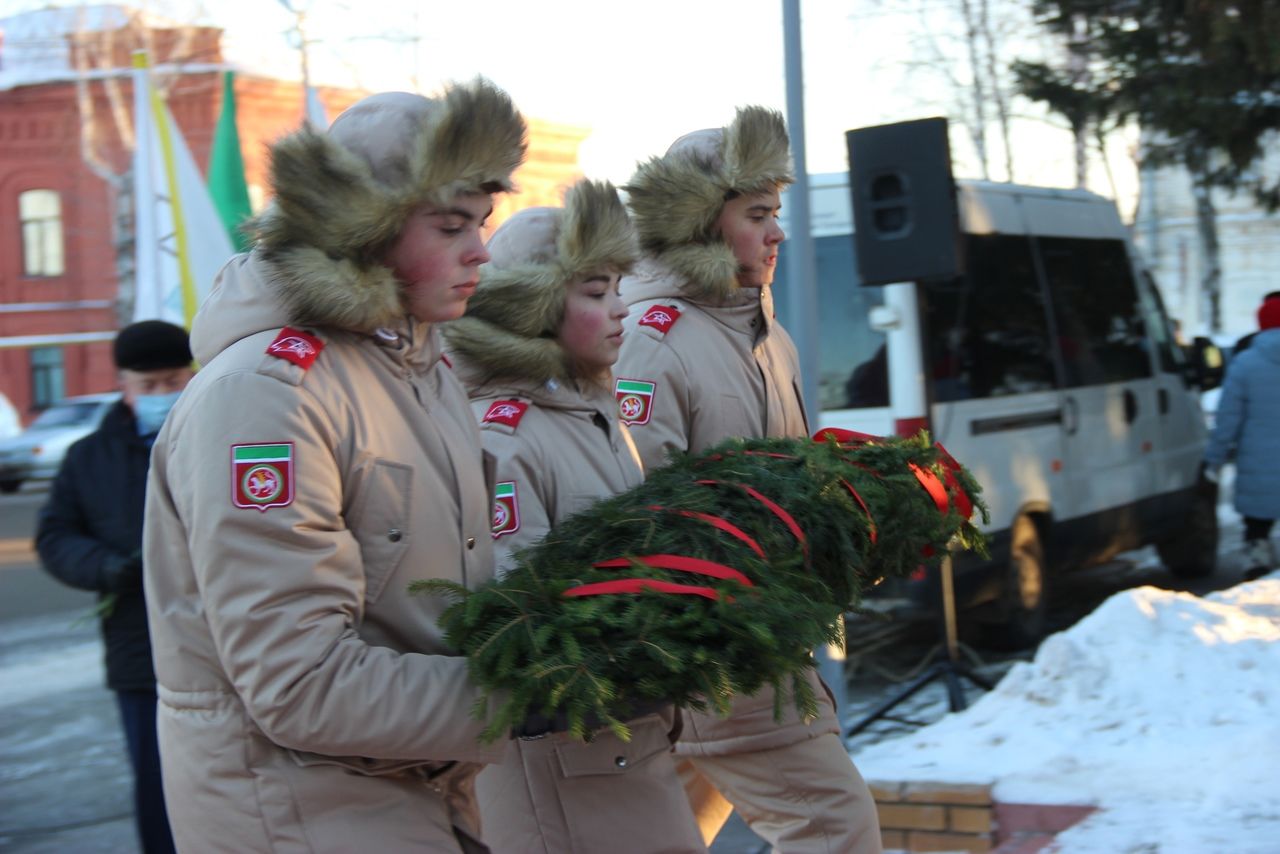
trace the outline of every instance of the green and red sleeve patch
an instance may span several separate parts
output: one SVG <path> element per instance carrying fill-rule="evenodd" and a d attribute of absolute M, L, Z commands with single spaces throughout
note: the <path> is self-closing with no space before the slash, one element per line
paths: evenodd
<path fill-rule="evenodd" d="M 232 445 L 231 450 L 231 495 L 233 505 L 240 508 L 250 508 L 265 512 L 268 508 L 289 506 L 294 500 L 294 447 L 292 442 Z"/>
<path fill-rule="evenodd" d="M 520 521 L 516 481 L 496 483 L 493 510 L 492 535 L 495 540 L 504 535 L 514 533 L 520 529 Z"/>
<path fill-rule="evenodd" d="M 618 378 L 615 383 L 615 396 L 618 402 L 620 420 L 629 426 L 647 425 L 651 417 L 656 383 L 648 380 L 637 380 Z"/>

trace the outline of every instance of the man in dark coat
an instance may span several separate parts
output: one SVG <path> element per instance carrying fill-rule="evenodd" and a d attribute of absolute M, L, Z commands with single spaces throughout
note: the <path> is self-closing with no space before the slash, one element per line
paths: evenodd
<path fill-rule="evenodd" d="M 150 320 L 131 324 L 118 333 L 112 349 L 123 397 L 107 414 L 99 428 L 70 447 L 37 522 L 36 547 L 45 569 L 67 585 L 98 592 L 108 686 L 116 694 L 134 773 L 136 819 L 144 854 L 174 851 L 164 804 L 155 726 L 156 691 L 142 581 L 143 568 L 141 555 L 145 494 L 151 446 L 169 409 L 192 376 L 192 359 L 186 330 L 164 321 Z"/>

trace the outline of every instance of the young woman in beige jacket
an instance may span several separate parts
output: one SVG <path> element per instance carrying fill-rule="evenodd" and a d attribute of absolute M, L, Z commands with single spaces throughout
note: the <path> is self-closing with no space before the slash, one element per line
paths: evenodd
<path fill-rule="evenodd" d="M 473 781 L 482 763 L 502 758 L 504 745 L 482 745 L 470 709 L 479 695 L 462 658 L 444 642 L 437 620 L 443 601 L 406 593 L 413 580 L 443 578 L 474 585 L 493 577 L 489 497 L 480 438 L 462 387 L 442 359 L 436 324 L 462 315 L 487 256 L 479 233 L 495 193 L 506 189 L 523 156 L 525 125 L 505 94 L 480 80 L 448 89 L 439 101 L 399 92 L 371 96 L 342 113 L 325 135 L 304 128 L 271 146 L 272 205 L 259 221 L 255 249 L 230 261 L 196 319 L 191 344 L 202 369 L 183 394 L 154 444 L 145 523 L 145 588 L 158 684 L 158 729 L 169 812 L 177 847 L 184 852 L 479 852 Z"/>
<path fill-rule="evenodd" d="M 464 318 L 444 327 L 450 357 L 467 386 L 486 450 L 498 459 L 493 535 L 500 572 L 511 565 L 512 552 L 537 540 L 565 517 L 642 482 L 643 475 L 636 450 L 618 418 L 609 369 L 618 356 L 626 310 L 618 294 L 618 279 L 635 258 L 634 240 L 627 215 L 612 186 L 583 181 L 569 191 L 563 208 L 533 208 L 518 213 L 499 228 L 487 246 L 492 259 L 482 270 L 480 287 Z M 680 713 L 669 705 L 647 711 L 628 722 L 633 738 L 624 743 L 605 727 L 594 733 L 591 743 L 580 743 L 559 730 L 554 720 L 529 720 L 500 763 L 484 769 L 477 782 L 485 840 L 497 854 L 639 854 L 706 851 L 670 755 Z"/>
<path fill-rule="evenodd" d="M 728 127 L 696 131 L 678 139 L 665 154 L 642 164 L 626 187 L 643 257 L 620 287 L 630 312 L 616 372 L 619 404 L 647 470 L 662 466 L 671 450 L 697 452 L 730 437 L 800 437 L 810 432 L 800 393 L 798 357 L 790 337 L 774 317 L 770 287 L 784 233 L 777 223 L 781 190 L 792 181 L 788 136 L 780 114 L 761 107 L 742 108 Z M 734 808 L 778 853 L 874 854 L 882 849 L 874 801 L 841 741 L 837 712 L 816 672 L 809 672 L 822 708 L 816 721 L 801 721 L 788 697 L 783 699 L 784 720 L 774 720 L 774 693 L 770 689 L 735 699 L 730 717 L 690 712 L 675 752 L 681 757 L 680 770 L 706 840 L 713 839 Z"/>

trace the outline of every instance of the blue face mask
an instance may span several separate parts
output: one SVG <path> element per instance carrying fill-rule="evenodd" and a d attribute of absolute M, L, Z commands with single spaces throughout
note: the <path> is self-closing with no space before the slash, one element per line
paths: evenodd
<path fill-rule="evenodd" d="M 139 395 L 134 399 L 133 408 L 139 436 L 153 435 L 159 431 L 167 415 L 180 396 L 181 391 L 166 394 L 154 395 Z"/>

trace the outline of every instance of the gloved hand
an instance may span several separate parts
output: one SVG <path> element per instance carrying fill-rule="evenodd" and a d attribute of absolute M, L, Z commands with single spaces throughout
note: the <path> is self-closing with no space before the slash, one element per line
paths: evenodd
<path fill-rule="evenodd" d="M 137 550 L 133 554 L 108 562 L 103 569 L 105 587 L 108 592 L 128 592 L 137 590 L 141 588 L 143 567 L 141 551 Z"/>
<path fill-rule="evenodd" d="M 1213 484 L 1218 484 L 1220 476 L 1220 467 L 1211 466 L 1206 463 L 1202 465 L 1201 475 L 1207 481 Z"/>
<path fill-rule="evenodd" d="M 537 713 L 530 713 L 521 724 L 513 728 L 511 734 L 513 738 L 532 739 L 570 730 L 567 713 L 558 711 L 550 717 Z M 634 720 L 672 705 L 672 701 L 642 699 L 631 703 L 627 708 L 624 722 Z M 588 732 L 593 731 L 607 724 L 593 713 L 587 713 L 584 723 Z"/>

